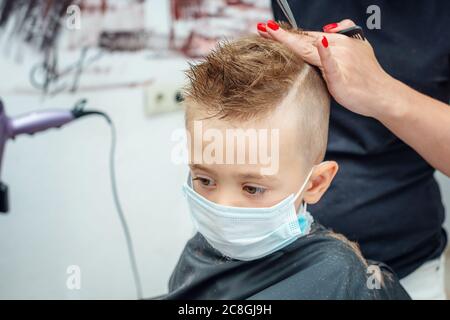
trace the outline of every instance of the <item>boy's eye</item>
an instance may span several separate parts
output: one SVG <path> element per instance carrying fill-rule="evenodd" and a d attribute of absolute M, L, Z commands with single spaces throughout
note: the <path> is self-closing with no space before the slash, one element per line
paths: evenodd
<path fill-rule="evenodd" d="M 215 185 L 213 180 L 201 177 L 196 177 L 191 180 L 197 180 L 199 181 L 201 185 L 210 187 Z"/>
<path fill-rule="evenodd" d="M 261 187 L 251 186 L 245 186 L 244 185 L 243 190 L 252 195 L 261 194 L 262 194 L 267 190 Z"/>

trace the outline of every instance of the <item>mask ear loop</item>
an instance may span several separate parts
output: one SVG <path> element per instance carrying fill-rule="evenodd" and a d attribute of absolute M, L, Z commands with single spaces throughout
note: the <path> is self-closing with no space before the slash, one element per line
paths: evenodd
<path fill-rule="evenodd" d="M 309 181 L 310 178 L 315 168 L 315 166 L 313 166 L 310 171 L 305 180 L 303 184 L 297 193 L 296 193 L 294 197 L 294 201 L 299 197 L 304 190 L 304 189 Z M 306 210 L 307 212 L 307 203 L 302 200 L 302 205 L 304 213 Z"/>
<path fill-rule="evenodd" d="M 191 172 L 189 171 L 187 179 L 187 185 L 192 188 L 193 188 L 193 182 Z"/>

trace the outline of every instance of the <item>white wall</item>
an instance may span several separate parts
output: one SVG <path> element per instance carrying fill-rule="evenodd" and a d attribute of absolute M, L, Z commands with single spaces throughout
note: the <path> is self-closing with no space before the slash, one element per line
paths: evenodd
<path fill-rule="evenodd" d="M 134 298 L 135 294 L 124 239 L 112 198 L 108 167 L 110 130 L 102 118 L 85 118 L 58 130 L 54 129 L 31 137 L 22 135 L 7 145 L 1 178 L 9 185 L 11 208 L 10 214 L 0 216 L 0 298 Z M 185 181 L 187 170 L 185 166 L 173 164 L 170 159 L 172 147 L 171 134 L 175 129 L 183 127 L 183 116 L 181 112 L 163 115 L 151 119 L 144 117 L 143 90 L 139 89 L 112 90 L 95 94 L 65 94 L 43 101 L 40 95 L 0 94 L 9 115 L 17 115 L 31 110 L 47 108 L 70 108 L 79 97 L 86 96 L 89 100 L 89 106 L 108 112 L 116 123 L 118 135 L 117 169 L 120 194 L 135 244 L 145 295 L 151 296 L 166 292 L 168 278 L 186 240 L 192 234 L 191 224 L 181 192 L 181 185 Z M 186 68 L 186 61 L 180 59 L 168 61 L 151 61 L 142 67 L 150 75 L 161 78 L 169 75 L 173 80 L 182 77 L 181 70 Z M 82 276 L 81 290 L 71 291 L 66 288 L 66 270 L 69 265 L 80 265 Z M 1 69 L 9 68 L 10 81 L 27 69 L 22 66 L 13 67 L 11 61 L 3 61 Z"/>
<path fill-rule="evenodd" d="M 450 179 L 441 173 L 437 171 L 436 176 L 436 177 L 439 183 L 443 200 L 444 205 L 446 209 L 447 217 L 446 215 L 446 220 L 444 225 L 447 231 L 450 232 L 450 219 L 448 215 L 450 211 Z"/>

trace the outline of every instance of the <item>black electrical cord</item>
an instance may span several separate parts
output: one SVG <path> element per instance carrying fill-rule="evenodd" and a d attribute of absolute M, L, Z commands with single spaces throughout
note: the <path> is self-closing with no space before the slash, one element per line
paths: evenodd
<path fill-rule="evenodd" d="M 114 202 L 124 234 L 127 246 L 128 253 L 133 275 L 137 297 L 139 299 L 143 298 L 142 288 L 135 254 L 132 240 L 128 225 L 123 211 L 118 192 L 117 184 L 116 180 L 115 159 L 116 144 L 117 140 L 116 133 L 116 129 L 113 121 L 106 113 L 99 111 L 83 110 L 86 100 L 81 100 L 74 108 L 72 112 L 76 118 L 91 115 L 97 115 L 103 117 L 109 125 L 111 130 L 111 142 L 109 163 L 111 184 Z"/>

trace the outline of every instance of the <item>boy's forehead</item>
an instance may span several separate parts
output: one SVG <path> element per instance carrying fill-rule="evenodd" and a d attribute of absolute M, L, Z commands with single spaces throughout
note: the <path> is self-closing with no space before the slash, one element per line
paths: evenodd
<path fill-rule="evenodd" d="M 245 152 L 247 155 L 252 147 L 256 147 L 258 152 L 267 149 L 276 148 L 279 150 L 269 150 L 272 152 L 278 152 L 280 156 L 284 156 L 288 157 L 292 156 L 297 157 L 301 153 L 299 140 L 302 130 L 299 129 L 298 111 L 293 105 L 281 104 L 266 114 L 252 119 L 246 120 L 228 118 L 222 119 L 218 117 L 210 117 L 203 111 L 196 112 L 190 116 L 186 126 L 192 140 L 197 142 L 194 146 L 204 148 L 210 146 L 212 141 L 222 137 L 223 147 L 226 148 L 230 146 L 236 149 L 239 145 L 231 141 L 234 140 L 244 139 L 247 143 L 245 145 Z M 251 139 L 254 139 L 254 144 L 248 143 Z"/>
<path fill-rule="evenodd" d="M 254 164 L 258 170 L 269 176 L 277 175 L 281 171 L 292 170 L 291 166 L 302 167 L 304 161 L 303 152 L 299 138 L 301 131 L 299 127 L 298 112 L 292 104 L 282 103 L 266 114 L 246 120 L 229 118 L 212 117 L 205 111 L 198 109 L 190 113 L 186 122 L 188 134 L 190 162 L 215 166 L 216 163 L 231 164 L 234 171 L 237 164 L 249 165 Z M 245 167 L 244 171 L 251 172 L 250 167 Z M 232 169 L 225 166 L 219 170 L 223 172 L 225 168 Z"/>
<path fill-rule="evenodd" d="M 287 135 L 297 134 L 298 130 L 299 123 L 298 119 L 299 115 L 295 101 L 285 99 L 283 102 L 274 107 L 269 110 L 261 111 L 261 113 L 244 119 L 229 117 L 221 118 L 220 114 L 216 115 L 212 115 L 202 108 L 194 105 L 191 109 L 186 125 L 188 130 L 193 130 L 193 123 L 201 121 L 203 129 L 216 129 L 220 130 L 233 129 L 241 129 L 245 130 L 250 129 L 266 130 L 277 129 L 281 132 L 286 132 Z M 290 132 L 295 129 L 297 132 Z"/>

